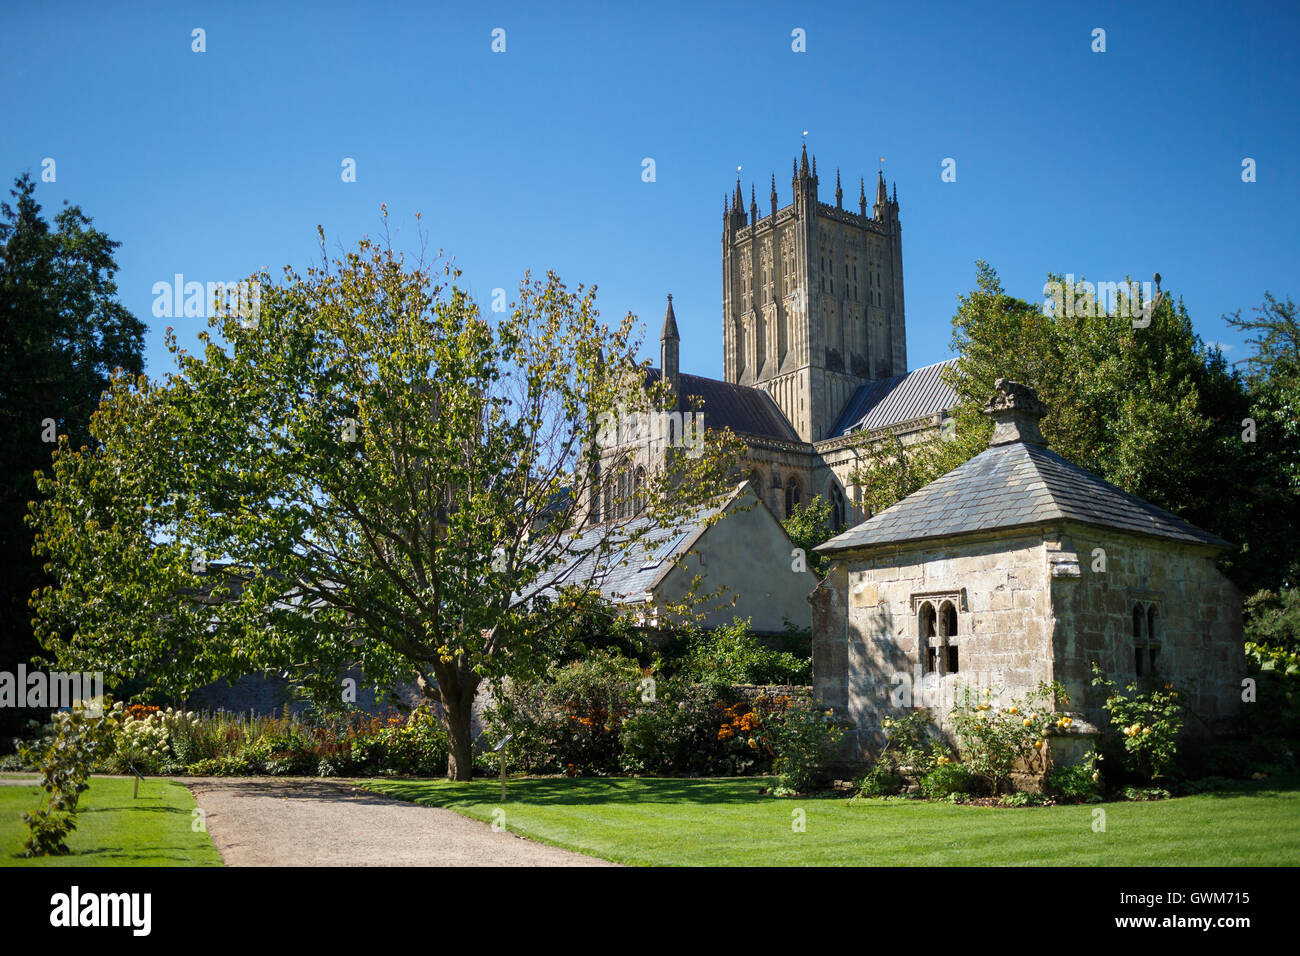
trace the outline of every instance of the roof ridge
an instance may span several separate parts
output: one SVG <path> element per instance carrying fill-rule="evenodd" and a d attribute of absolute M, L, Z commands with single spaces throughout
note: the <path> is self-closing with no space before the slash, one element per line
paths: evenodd
<path fill-rule="evenodd" d="M 905 498 L 821 546 L 829 552 L 869 545 L 948 537 L 1067 520 L 1166 539 L 1231 548 L 1231 543 L 1107 480 L 1046 447 L 1017 442 L 989 447 Z"/>

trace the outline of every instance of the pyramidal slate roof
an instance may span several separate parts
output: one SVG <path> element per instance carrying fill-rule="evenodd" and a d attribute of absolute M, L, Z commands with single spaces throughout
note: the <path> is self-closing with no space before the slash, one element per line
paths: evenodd
<path fill-rule="evenodd" d="M 1229 542 L 1193 526 L 1173 514 L 1124 491 L 1039 444 L 1020 441 L 993 446 L 894 505 L 818 547 L 816 551 L 837 552 L 870 545 L 907 542 L 1058 521 L 1064 519 L 1168 539 L 1230 547 Z"/>
<path fill-rule="evenodd" d="M 679 374 L 679 411 L 685 412 L 693 410 L 687 396 L 698 396 L 702 401 L 701 410 L 706 428 L 729 429 L 739 435 L 749 435 L 794 443 L 802 442 L 770 395 L 761 389 L 689 374 Z M 657 368 L 646 369 L 646 383 L 653 384 L 660 379 L 662 372 Z"/>
<path fill-rule="evenodd" d="M 945 411 L 957 405 L 957 394 L 943 379 L 943 372 L 956 364 L 956 359 L 952 359 L 860 386 L 847 404 L 830 433 L 833 438 L 859 431 L 871 431 Z"/>

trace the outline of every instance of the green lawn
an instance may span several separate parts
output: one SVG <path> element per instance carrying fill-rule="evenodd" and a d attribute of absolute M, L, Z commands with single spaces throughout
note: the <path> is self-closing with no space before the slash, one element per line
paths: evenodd
<path fill-rule="evenodd" d="M 21 814 L 38 809 L 45 794 L 38 786 L 0 784 L 0 866 L 220 866 L 223 862 L 207 833 L 192 831 L 193 797 L 183 785 L 153 778 L 141 783 L 139 799 L 132 798 L 132 780 L 95 777 L 81 797 L 76 828 L 67 840 L 72 853 L 59 857 L 22 858 L 22 843 L 29 833 Z"/>
<path fill-rule="evenodd" d="M 757 792 L 768 781 L 753 779 L 539 778 L 509 782 L 507 802 L 499 803 L 499 782 L 488 780 L 471 782 L 374 780 L 363 784 L 375 791 L 490 821 L 495 808 L 504 807 L 506 827 L 525 837 L 622 863 L 652 865 L 995 865 L 1154 866 L 1300 865 L 1300 781 L 1244 783 L 1239 790 L 1153 802 L 1009 809 L 968 807 L 898 799 L 851 802 L 848 798 L 776 799 Z M 1094 832 L 1094 808 L 1105 810 L 1105 832 Z M 792 830 L 796 809 L 804 811 L 805 833 Z"/>

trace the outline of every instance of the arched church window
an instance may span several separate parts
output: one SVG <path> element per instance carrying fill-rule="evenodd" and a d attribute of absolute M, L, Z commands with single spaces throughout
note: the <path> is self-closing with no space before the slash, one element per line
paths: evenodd
<path fill-rule="evenodd" d="M 801 504 L 801 491 L 799 481 L 796 476 L 791 475 L 786 483 L 785 494 L 785 516 L 788 518 L 793 516 L 796 508 Z"/>
<path fill-rule="evenodd" d="M 643 467 L 638 466 L 633 477 L 633 515 L 640 515 L 644 508 L 644 495 L 645 471 Z"/>
<path fill-rule="evenodd" d="M 828 498 L 831 503 L 831 530 L 836 531 L 842 530 L 846 523 L 846 504 L 844 496 L 836 483 L 832 479 L 828 491 Z"/>

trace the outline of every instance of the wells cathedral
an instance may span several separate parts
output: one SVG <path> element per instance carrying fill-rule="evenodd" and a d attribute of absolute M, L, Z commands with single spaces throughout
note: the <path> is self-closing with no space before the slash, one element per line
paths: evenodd
<path fill-rule="evenodd" d="M 832 503 L 832 521 L 837 529 L 866 517 L 848 476 L 859 461 L 855 447 L 864 437 L 897 433 L 904 439 L 940 425 L 956 396 L 940 375 L 951 360 L 908 372 L 901 227 L 896 187 L 891 199 L 881 173 L 870 211 L 862 179 L 856 211 L 845 209 L 838 171 L 833 205 L 820 201 L 816 158 L 810 165 L 806 147 L 792 170 L 792 202 L 780 208 L 773 175 L 767 215 L 761 216 L 753 186 L 747 213 L 739 179 L 734 194 L 724 201 L 722 241 L 722 316 L 724 380 L 680 373 L 680 337 L 670 294 L 661 334 L 661 362 L 649 379 L 666 376 L 683 412 L 698 398 L 707 428 L 729 428 L 747 444 L 748 477 L 778 518 L 788 518 L 795 506 L 818 494 Z"/>

